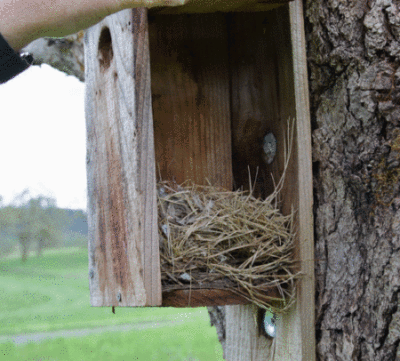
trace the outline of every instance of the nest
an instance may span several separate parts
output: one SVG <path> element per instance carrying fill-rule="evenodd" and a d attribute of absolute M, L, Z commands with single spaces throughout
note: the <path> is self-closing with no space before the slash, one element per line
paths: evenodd
<path fill-rule="evenodd" d="M 163 287 L 169 290 L 205 288 L 219 288 L 228 289 L 242 296 L 260 307 L 271 309 L 274 313 L 281 314 L 288 310 L 295 300 L 295 281 L 299 276 L 293 254 L 294 248 L 293 212 L 285 217 L 278 209 L 278 198 L 284 175 L 273 193 L 265 200 L 257 199 L 252 195 L 252 191 L 229 191 L 216 187 L 185 184 L 179 185 L 169 182 L 159 182 L 157 186 L 161 266 L 161 272 Z M 270 288 L 278 291 L 278 297 L 268 296 Z M 288 162 L 286 155 L 285 170 Z"/>

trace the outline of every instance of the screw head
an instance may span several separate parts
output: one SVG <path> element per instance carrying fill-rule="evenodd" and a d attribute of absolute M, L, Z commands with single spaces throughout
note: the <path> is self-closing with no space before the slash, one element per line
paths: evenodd
<path fill-rule="evenodd" d="M 272 338 L 276 337 L 276 317 L 273 313 L 269 312 L 266 312 L 264 316 L 264 329 L 267 335 Z"/>
<path fill-rule="evenodd" d="M 271 164 L 275 157 L 277 149 L 277 141 L 275 137 L 272 133 L 268 133 L 263 139 L 263 157 L 265 161 L 267 164 Z"/>

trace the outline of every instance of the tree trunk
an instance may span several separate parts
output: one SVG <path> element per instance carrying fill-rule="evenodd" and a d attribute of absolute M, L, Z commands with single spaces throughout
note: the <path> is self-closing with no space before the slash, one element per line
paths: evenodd
<path fill-rule="evenodd" d="M 317 354 L 319 360 L 395 360 L 400 339 L 399 278 L 400 266 L 400 103 L 400 1 L 340 1 L 308 0 L 306 4 L 306 22 L 311 99 L 311 118 L 313 122 L 313 141 L 316 262 L 316 320 Z"/>
<path fill-rule="evenodd" d="M 44 239 L 42 237 L 38 237 L 37 242 L 37 254 L 36 252 L 37 257 L 41 257 L 43 255 L 44 243 Z"/>
<path fill-rule="evenodd" d="M 18 238 L 21 248 L 21 260 L 24 264 L 27 261 L 28 257 L 29 247 L 32 239 L 31 234 L 30 232 L 26 231 L 25 232 L 21 232 L 18 234 Z"/>
<path fill-rule="evenodd" d="M 51 236 L 48 230 L 43 228 L 41 230 L 35 234 L 35 238 L 37 242 L 37 250 L 36 248 L 37 253 L 37 257 L 41 257 L 43 254 L 43 250 L 51 244 Z"/>
<path fill-rule="evenodd" d="M 400 0 L 349 1 L 307 0 L 305 6 L 313 134 L 314 186 L 316 261 L 316 320 L 317 356 L 319 360 L 395 360 L 400 339 L 400 311 L 398 298 L 400 286 L 400 43 Z M 220 341 L 225 344 L 225 313 L 222 308 L 209 308 L 212 322 L 217 328 Z"/>
<path fill-rule="evenodd" d="M 211 326 L 215 326 L 216 327 L 218 339 L 222 346 L 225 351 L 226 329 L 226 310 L 224 306 L 214 306 L 212 307 L 207 307 L 210 318 L 210 320 Z"/>
<path fill-rule="evenodd" d="M 60 71 L 76 77 L 82 82 L 84 82 L 84 53 L 83 38 L 85 33 L 84 29 L 78 33 L 67 36 L 63 38 L 41 38 L 34 41 L 21 50 L 33 54 L 34 61 L 33 65 L 47 64 Z"/>

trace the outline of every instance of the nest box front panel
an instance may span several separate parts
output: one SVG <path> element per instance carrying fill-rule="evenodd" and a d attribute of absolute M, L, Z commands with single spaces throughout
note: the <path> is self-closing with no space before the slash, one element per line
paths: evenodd
<path fill-rule="evenodd" d="M 88 186 L 89 242 L 89 279 L 92 306 L 150 306 L 161 305 L 161 289 L 155 177 L 154 142 L 151 105 L 150 72 L 147 25 L 147 12 L 144 8 L 134 12 L 124 11 L 108 17 L 95 26 L 87 30 L 85 37 L 86 117 L 87 127 L 87 164 Z"/>

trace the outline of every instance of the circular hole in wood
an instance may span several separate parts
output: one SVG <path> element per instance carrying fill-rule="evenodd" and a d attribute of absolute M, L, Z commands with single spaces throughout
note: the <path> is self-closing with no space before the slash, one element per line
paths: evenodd
<path fill-rule="evenodd" d="M 110 66 L 113 57 L 112 40 L 110 31 L 108 27 L 104 27 L 101 31 L 100 37 L 99 40 L 98 52 L 98 56 L 100 67 L 100 69 L 104 71 L 108 69 Z"/>

